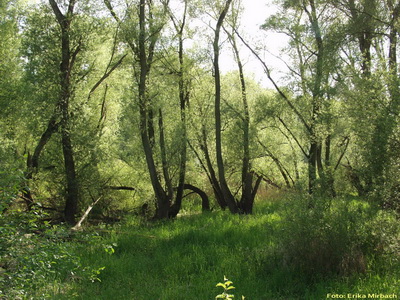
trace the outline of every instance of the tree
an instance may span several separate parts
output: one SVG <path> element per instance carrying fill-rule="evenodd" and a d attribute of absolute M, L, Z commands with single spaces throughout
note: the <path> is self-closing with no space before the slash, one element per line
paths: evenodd
<path fill-rule="evenodd" d="M 252 48 L 251 50 L 263 64 L 268 77 L 272 80 L 276 89 L 303 126 L 307 135 L 308 145 L 303 147 L 298 137 L 294 136 L 292 131 L 284 120 L 280 117 L 280 122 L 295 141 L 307 159 L 308 171 L 308 187 L 309 193 L 314 193 L 317 189 L 317 177 L 321 183 L 322 190 L 328 191 L 331 195 L 335 195 L 331 157 L 332 134 L 335 130 L 332 123 L 333 98 L 335 94 L 335 89 L 331 87 L 334 83 L 333 79 L 336 71 L 337 57 L 336 52 L 341 42 L 340 37 L 340 28 L 334 19 L 335 13 L 328 10 L 328 6 L 320 6 L 318 1 L 311 0 L 298 2 L 285 2 L 281 4 L 286 11 L 271 17 L 263 27 L 265 29 L 271 29 L 287 34 L 290 39 L 291 47 L 289 51 L 293 54 L 295 67 L 289 67 L 295 87 L 294 94 L 295 98 L 291 99 L 272 79 L 269 69 Z M 341 161 L 341 156 L 337 159 Z"/>
<path fill-rule="evenodd" d="M 74 11 L 76 0 L 69 0 L 67 11 L 63 14 L 55 0 L 49 0 L 51 6 L 58 23 L 61 29 L 61 51 L 60 74 L 60 89 L 59 100 L 57 106 L 58 112 L 60 116 L 61 138 L 67 184 L 66 193 L 66 201 L 64 213 L 66 221 L 71 224 L 75 224 L 75 215 L 77 211 L 79 192 L 78 182 L 76 176 L 76 172 L 73 147 L 70 134 L 71 130 L 70 119 L 70 100 L 72 91 L 71 82 L 71 74 L 77 56 L 82 46 L 79 43 L 74 50 L 70 43 L 71 27 L 71 23 L 73 20 Z"/>
<path fill-rule="evenodd" d="M 0 34 L 1 38 L 0 49 L 0 58 L 1 62 L 0 67 L 0 123 L 4 130 L 0 133 L 1 144 L 0 151 L 2 158 L 2 164 L 5 170 L 8 159 L 14 160 L 12 153 L 15 149 L 13 133 L 17 128 L 7 130 L 8 125 L 12 124 L 12 112 L 17 106 L 18 92 L 18 85 L 20 81 L 21 73 L 19 66 L 19 53 L 18 48 L 20 44 L 20 36 L 18 33 L 18 27 L 19 1 L 9 0 L 0 2 Z"/>
<path fill-rule="evenodd" d="M 182 125 L 182 135 L 183 142 L 180 150 L 179 165 L 179 177 L 175 201 L 170 209 L 169 216 L 172 217 L 176 216 L 180 210 L 182 201 L 185 184 L 186 167 L 187 157 L 187 141 L 186 112 L 186 108 L 189 102 L 190 92 L 190 87 L 189 85 L 190 79 L 187 78 L 184 56 L 184 34 L 186 23 L 188 5 L 188 1 L 184 0 L 184 6 L 182 19 L 178 20 L 171 11 L 170 16 L 177 34 L 178 42 L 178 51 L 179 69 L 177 73 L 178 77 L 180 117 Z"/>
<path fill-rule="evenodd" d="M 25 143 L 28 150 L 26 178 L 27 182 L 22 195 L 29 206 L 37 205 L 34 200 L 34 186 L 36 177 L 41 178 L 41 186 L 49 180 L 53 185 L 61 184 L 55 194 L 63 194 L 63 188 L 65 184 L 65 200 L 64 204 L 52 203 L 53 209 L 59 210 L 59 206 L 64 206 L 62 213 L 65 220 L 73 225 L 79 202 L 83 189 L 78 185 L 89 178 L 83 176 L 86 163 L 87 153 L 95 153 L 87 138 L 94 142 L 105 117 L 105 104 L 108 88 L 101 96 L 95 92 L 110 75 L 119 66 L 126 55 L 115 55 L 115 46 L 110 59 L 100 63 L 93 59 L 94 45 L 96 45 L 96 55 L 102 55 L 107 52 L 109 31 L 104 30 L 99 34 L 101 28 L 105 28 L 106 22 L 89 14 L 81 14 L 83 8 L 79 7 L 75 0 L 65 6 L 50 0 L 50 6 L 40 5 L 30 10 L 23 28 L 23 48 L 25 74 L 23 80 L 24 87 L 21 104 L 25 119 L 25 129 L 30 131 L 30 139 Z M 98 106 L 95 102 L 100 98 L 101 104 L 100 120 L 97 113 Z M 104 47 L 99 47 L 100 40 L 107 41 Z M 46 196 L 38 195 L 42 198 L 46 198 L 52 192 L 48 191 Z M 79 148 L 77 157 L 73 147 Z M 96 166 L 95 159 L 88 163 Z M 58 164 L 60 160 L 64 161 L 63 167 Z M 49 173 L 53 174 L 47 178 L 42 177 Z M 58 138 L 60 133 L 61 137 L 60 142 Z M 87 110 L 82 109 L 86 106 Z"/>
<path fill-rule="evenodd" d="M 243 114 L 240 118 L 242 122 L 241 127 L 243 131 L 242 142 L 243 147 L 242 152 L 241 186 L 242 190 L 241 197 L 237 204 L 240 212 L 245 213 L 252 213 L 254 201 L 258 188 L 262 178 L 260 175 L 254 185 L 253 184 L 254 170 L 252 170 L 250 148 L 250 116 L 247 92 L 246 83 L 243 65 L 240 56 L 240 52 L 236 40 L 235 31 L 238 26 L 238 12 L 234 12 L 231 22 L 232 33 L 225 29 L 226 32 L 230 41 L 238 68 L 241 92 Z"/>
<path fill-rule="evenodd" d="M 394 24 L 399 17 L 399 3 L 390 1 L 382 2 L 370 0 L 356 2 L 352 1 L 341 3 L 336 3 L 335 8 L 346 13 L 342 16 L 346 20 L 347 29 L 346 33 L 349 41 L 344 50 L 347 67 L 343 68 L 343 75 L 347 77 L 342 83 L 348 93 L 348 110 L 352 112 L 350 116 L 353 122 L 357 145 L 357 152 L 362 159 L 358 159 L 359 163 L 349 161 L 348 168 L 351 176 L 358 179 L 353 182 L 360 195 L 379 192 L 385 184 L 387 168 L 390 164 L 391 158 L 389 152 L 390 144 L 397 122 L 397 117 L 399 113 L 399 105 L 397 61 L 397 30 Z M 361 56 L 361 60 L 356 58 Z"/>

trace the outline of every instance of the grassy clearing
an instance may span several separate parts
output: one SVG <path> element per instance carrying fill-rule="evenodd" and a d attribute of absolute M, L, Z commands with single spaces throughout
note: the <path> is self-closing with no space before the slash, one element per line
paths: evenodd
<path fill-rule="evenodd" d="M 396 294 L 400 296 L 400 269 L 395 254 L 374 252 L 372 243 L 388 242 L 384 240 L 375 240 L 375 236 L 363 238 L 369 229 L 368 224 L 374 225 L 377 230 L 390 230 L 386 228 L 379 228 L 373 209 L 361 202 L 342 199 L 326 208 L 316 207 L 315 211 L 326 210 L 325 216 L 318 216 L 301 208 L 305 202 L 298 201 L 298 205 L 287 207 L 288 202 L 262 204 L 253 216 L 238 216 L 223 212 L 181 217 L 173 221 L 161 223 L 142 223 L 133 219 L 122 225 L 110 227 L 101 247 L 95 246 L 80 254 L 86 264 L 97 267 L 105 267 L 99 277 L 101 282 L 92 283 L 78 282 L 69 284 L 71 289 L 68 293 L 55 295 L 55 299 L 155 299 L 175 300 L 184 299 L 213 299 L 221 292 L 220 288 L 215 287 L 216 283 L 223 281 L 224 275 L 234 282 L 236 299 L 243 295 L 248 299 L 326 299 L 328 293 L 337 294 L 359 293 L 364 294 L 373 293 Z M 353 247 L 339 247 L 341 251 L 349 251 L 350 254 L 332 251 L 329 247 L 337 247 L 344 243 L 352 243 L 357 246 L 371 248 L 355 250 L 364 251 L 362 259 L 367 265 L 364 270 L 349 266 L 346 274 L 340 274 L 335 267 L 329 269 L 329 265 L 317 265 L 314 273 L 311 272 L 314 260 L 319 261 L 321 254 L 325 260 L 329 260 L 328 255 L 336 255 L 331 263 L 337 263 L 337 259 L 351 254 Z M 318 237 L 317 242 L 322 243 L 321 248 L 309 249 L 311 256 L 307 255 L 307 248 L 297 250 L 306 252 L 300 264 L 293 255 L 298 255 L 297 251 L 289 247 L 297 247 L 304 241 L 305 247 L 309 247 L 308 240 L 312 241 L 314 237 Z M 327 235 L 336 234 L 332 243 L 319 226 L 328 226 Z M 354 259 L 360 259 L 358 252 L 354 252 Z M 387 222 L 394 221 L 389 217 L 385 216 Z M 357 244 L 353 239 L 363 239 Z M 303 230 L 310 226 L 309 233 Z M 289 222 L 300 220 L 304 223 Z M 363 232 L 354 232 L 354 228 Z M 316 231 L 311 229 L 313 223 Z M 305 214 L 311 214 L 308 219 Z"/>
<path fill-rule="evenodd" d="M 92 282 L 85 276 L 47 277 L 44 286 L 25 299 L 73 299 L 188 300 L 193 299 L 210 300 L 222 292 L 221 287 L 216 287 L 217 282 L 223 282 L 224 276 L 232 280 L 236 288 L 233 292 L 239 300 L 243 294 L 248 300 L 279 299 L 326 299 L 328 294 L 365 294 L 372 293 L 395 294 L 400 297 L 399 230 L 398 221 L 394 215 L 380 212 L 364 202 L 353 199 L 338 199 L 333 202 L 289 196 L 285 201 L 258 203 L 255 214 L 250 216 L 240 216 L 222 212 L 183 216 L 172 221 L 151 223 L 132 218 L 121 224 L 99 228 L 96 232 L 101 232 L 101 237 L 94 233 L 85 233 L 85 239 L 69 241 L 74 247 L 80 266 L 88 266 L 92 280 L 96 274 L 100 280 Z M 311 200 L 313 208 L 309 208 Z"/>

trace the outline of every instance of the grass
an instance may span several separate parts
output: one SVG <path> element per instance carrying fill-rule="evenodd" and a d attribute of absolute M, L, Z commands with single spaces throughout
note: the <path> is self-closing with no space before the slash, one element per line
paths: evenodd
<path fill-rule="evenodd" d="M 343 275 L 321 272 L 314 274 L 303 272 L 287 254 L 292 242 L 302 240 L 302 231 L 290 226 L 288 221 L 292 214 L 301 209 L 294 207 L 287 209 L 287 202 L 257 203 L 255 214 L 250 216 L 239 216 L 220 211 L 198 215 L 186 215 L 172 221 L 149 223 L 133 217 L 122 224 L 104 227 L 99 230 L 104 234 L 101 240 L 76 247 L 77 254 L 80 258 L 82 265 L 87 265 L 96 270 L 104 267 L 99 276 L 100 281 L 91 282 L 87 280 L 68 280 L 56 283 L 51 282 L 46 288 L 52 294 L 51 299 L 76 299 L 183 300 L 210 300 L 223 291 L 216 284 L 223 281 L 224 276 L 232 280 L 236 288 L 232 291 L 239 300 L 243 294 L 248 300 L 285 299 L 327 299 L 327 294 L 368 293 L 400 294 L 400 267 L 395 255 L 384 254 L 375 256 L 370 253 L 368 270 L 363 273 L 355 273 Z M 347 206 L 348 216 L 337 214 L 330 214 L 325 218 L 330 220 L 334 215 L 343 218 L 353 218 L 356 211 L 372 220 L 369 206 L 349 201 Z M 339 204 L 333 211 L 337 212 L 343 206 Z M 300 226 L 311 226 L 306 222 Z M 297 217 L 305 218 L 300 212 Z M 348 207 L 354 207 L 354 211 Z"/>
<path fill-rule="evenodd" d="M 267 295 L 263 281 L 256 278 L 261 271 L 266 256 L 265 243 L 269 231 L 273 230 L 275 219 L 269 215 L 262 218 L 233 216 L 226 212 L 183 217 L 171 222 L 154 224 L 148 224 L 144 226 L 126 225 L 119 228 L 111 234 L 110 242 L 116 244 L 114 255 L 105 255 L 101 253 L 101 261 L 106 268 L 100 277 L 101 283 L 84 287 L 78 290 L 81 299 L 87 299 L 95 294 L 96 299 L 212 299 L 219 292 L 215 285 L 222 280 L 224 275 L 238 282 L 236 290 L 238 294 L 247 294 L 256 292 L 260 295 Z M 87 260 L 91 264 L 99 260 L 99 255 L 93 256 L 88 255 Z"/>

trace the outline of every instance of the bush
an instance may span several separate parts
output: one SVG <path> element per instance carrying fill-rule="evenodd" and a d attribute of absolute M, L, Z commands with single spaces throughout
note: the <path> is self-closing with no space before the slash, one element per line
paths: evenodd
<path fill-rule="evenodd" d="M 17 169 L 13 169 L 7 168 L 9 169 L 0 170 L 0 216 L 6 211 L 17 196 L 21 188 L 21 184 L 23 183 L 24 179 L 24 175 L 22 171 Z"/>
<path fill-rule="evenodd" d="M 376 258 L 383 255 L 390 244 L 393 248 L 399 241 L 388 240 L 388 236 L 393 236 L 395 232 L 399 233 L 399 227 L 393 218 L 388 218 L 385 212 L 378 212 L 366 203 L 359 200 L 339 199 L 329 199 L 305 197 L 288 199 L 292 202 L 287 206 L 285 215 L 282 221 L 281 237 L 278 248 L 285 265 L 312 277 L 331 274 L 350 275 L 354 273 L 365 273 Z M 389 229 L 382 229 L 382 219 L 386 219 L 386 222 L 392 224 Z M 392 233 L 387 234 L 388 230 Z"/>
<path fill-rule="evenodd" d="M 57 285 L 61 287 L 63 282 L 67 281 L 86 280 L 96 281 L 102 268 L 88 267 L 83 265 L 80 258 L 76 253 L 80 244 L 84 247 L 90 246 L 90 242 L 94 240 L 91 236 L 75 233 L 80 236 L 72 236 L 69 229 L 60 225 L 56 227 L 41 221 L 42 215 L 40 211 L 24 212 L 14 212 L 9 213 L 0 220 L 0 299 L 34 299 L 49 298 L 54 291 L 48 290 L 48 286 L 56 287 Z"/>

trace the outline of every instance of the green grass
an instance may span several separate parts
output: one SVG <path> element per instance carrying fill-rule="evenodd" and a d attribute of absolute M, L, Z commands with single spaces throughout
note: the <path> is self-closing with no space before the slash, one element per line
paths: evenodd
<path fill-rule="evenodd" d="M 122 226 L 112 234 L 110 242 L 117 244 L 114 255 L 98 253 L 94 256 L 89 255 L 87 258 L 90 264 L 100 260 L 106 268 L 100 277 L 102 282 L 77 289 L 81 299 L 87 299 L 92 296 L 99 299 L 213 299 L 219 291 L 215 286 L 225 275 L 235 281 L 237 294 L 248 295 L 252 294 L 265 296 L 269 294 L 264 281 L 257 275 L 262 272 L 267 254 L 265 243 L 272 244 L 267 238 L 277 224 L 277 219 L 268 215 L 262 217 L 242 216 L 234 216 L 220 211 L 219 213 L 183 217 L 171 222 L 152 224 L 145 226 Z"/>
<path fill-rule="evenodd" d="M 210 300 L 223 291 L 215 285 L 219 282 L 223 282 L 224 276 L 232 280 L 236 288 L 233 292 L 239 300 L 243 294 L 248 300 L 279 299 L 326 299 L 328 293 L 362 293 L 396 293 L 400 298 L 400 268 L 395 256 L 382 255 L 374 259 L 372 254 L 367 272 L 362 274 L 339 275 L 332 273 L 311 275 L 292 265 L 283 247 L 291 247 L 291 235 L 295 241 L 300 240 L 295 229 L 286 223 L 295 209 L 287 209 L 287 202 L 257 204 L 256 213 L 251 216 L 232 215 L 227 212 L 216 212 L 198 215 L 184 216 L 172 221 L 149 223 L 133 218 L 121 224 L 102 228 L 103 236 L 101 241 L 79 246 L 77 250 L 83 264 L 95 268 L 105 267 L 98 276 L 101 281 L 93 282 L 86 280 L 69 280 L 50 285 L 46 288 L 53 293 L 52 299 L 81 299 L 180 300 Z M 347 207 L 352 207 L 363 215 L 368 214 L 369 206 L 362 207 L 355 201 L 349 201 Z M 335 216 L 342 218 L 347 217 L 336 213 L 327 215 L 329 220 Z M 340 211 L 342 204 L 332 210 Z M 349 218 L 355 214 L 350 208 Z M 386 261 L 389 256 L 394 260 Z M 311 226 L 306 222 L 302 226 Z"/>

